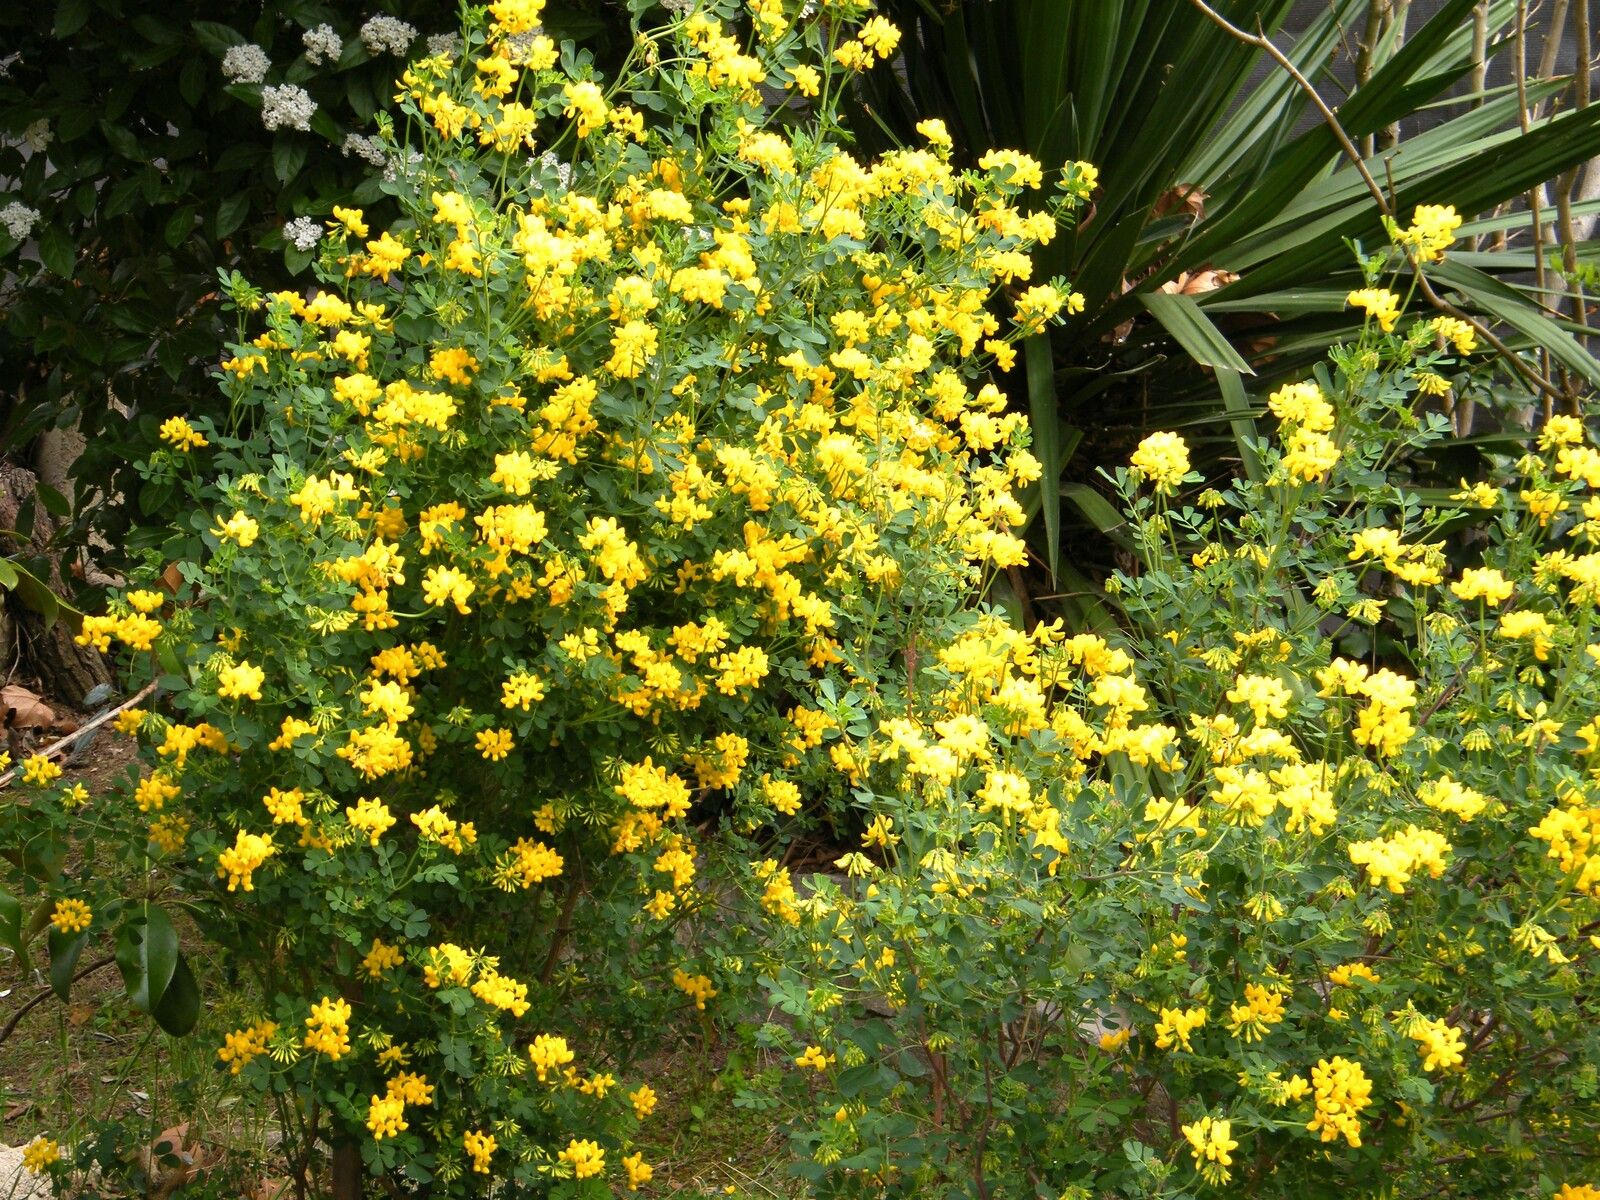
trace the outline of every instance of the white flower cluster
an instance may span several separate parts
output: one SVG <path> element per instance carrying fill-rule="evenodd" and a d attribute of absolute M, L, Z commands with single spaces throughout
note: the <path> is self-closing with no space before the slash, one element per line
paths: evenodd
<path fill-rule="evenodd" d="M 421 153 L 409 147 L 405 147 L 398 153 L 387 158 L 383 177 L 384 181 L 392 183 L 403 177 L 409 178 L 415 174 L 423 161 L 423 157 Z"/>
<path fill-rule="evenodd" d="M 354 155 L 374 166 L 382 167 L 388 163 L 387 154 L 377 139 L 352 132 L 347 133 L 341 147 L 341 154 L 346 157 Z"/>
<path fill-rule="evenodd" d="M 286 127 L 306 131 L 310 129 L 310 122 L 318 107 L 305 90 L 295 85 L 287 84 L 280 86 L 265 86 L 262 93 L 263 100 L 262 119 L 265 129 L 274 130 Z"/>
<path fill-rule="evenodd" d="M 388 53 L 403 58 L 417 34 L 415 27 L 394 17 L 378 14 L 369 18 L 360 28 L 359 35 L 362 42 L 371 54 Z"/>
<path fill-rule="evenodd" d="M 572 164 L 561 161 L 552 151 L 546 151 L 540 158 L 540 166 L 555 172 L 557 179 L 557 186 L 563 191 L 569 190 L 572 171 Z"/>
<path fill-rule="evenodd" d="M 23 131 L 22 136 L 24 144 L 33 152 L 39 152 L 45 150 L 54 137 L 49 127 L 49 121 L 44 117 L 27 126 Z"/>
<path fill-rule="evenodd" d="M 250 43 L 231 46 L 224 54 L 221 65 L 222 72 L 235 84 L 256 84 L 263 80 L 271 66 L 270 58 L 260 46 Z"/>
<path fill-rule="evenodd" d="M 13 201 L 0 208 L 0 221 L 9 236 L 19 242 L 26 239 L 41 216 L 39 210 L 27 206 L 17 201 Z"/>
<path fill-rule="evenodd" d="M 305 31 L 302 38 L 307 60 L 312 65 L 337 62 L 343 51 L 343 40 L 331 25 L 325 23 Z"/>
<path fill-rule="evenodd" d="M 297 250 L 308 251 L 315 247 L 321 238 L 323 231 L 321 226 L 315 219 L 308 216 L 303 216 L 285 223 L 283 230 L 285 237 Z"/>
<path fill-rule="evenodd" d="M 428 57 L 436 57 L 445 56 L 453 58 L 458 55 L 461 47 L 461 39 L 457 33 L 442 33 L 429 36 L 426 41 Z"/>

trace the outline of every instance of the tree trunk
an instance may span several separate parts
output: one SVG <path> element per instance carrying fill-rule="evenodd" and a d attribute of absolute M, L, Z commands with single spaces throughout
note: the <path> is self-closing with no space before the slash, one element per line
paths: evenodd
<path fill-rule="evenodd" d="M 0 678 L 24 678 L 37 682 L 37 690 L 44 696 L 77 707 L 94 687 L 112 682 L 105 660 L 92 648 L 76 645 L 71 624 L 60 615 L 52 622 L 16 591 L 0 592 Z M 61 558 L 51 546 L 57 522 L 37 500 L 35 474 L 0 459 L 0 532 L 0 557 L 16 557 L 26 566 L 57 596 L 68 596 L 72 590 L 63 579 Z M 19 514 L 33 501 L 33 523 L 28 537 L 17 536 Z"/>

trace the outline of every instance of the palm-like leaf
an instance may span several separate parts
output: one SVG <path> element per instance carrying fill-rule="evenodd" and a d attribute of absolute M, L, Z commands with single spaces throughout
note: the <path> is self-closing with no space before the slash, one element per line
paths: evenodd
<path fill-rule="evenodd" d="M 1081 158 L 1100 166 L 1102 185 L 1085 220 L 1042 253 L 1038 274 L 1070 276 L 1089 309 L 1053 337 L 1054 374 L 1030 354 L 1027 380 L 1033 421 L 1061 426 L 1040 434 L 1056 467 L 1082 428 L 1160 420 L 1209 423 L 1242 448 L 1251 410 L 1241 377 L 1254 370 L 1256 389 L 1304 372 L 1355 327 L 1342 299 L 1359 279 L 1346 242 L 1375 247 L 1387 240 L 1370 187 L 1298 81 L 1184 0 L 884 0 L 907 34 L 904 71 L 875 73 L 864 83 L 862 134 L 870 142 L 884 130 L 908 142 L 920 118 L 939 115 L 971 154 L 993 145 L 1026 150 L 1050 165 Z M 1364 163 L 1400 215 L 1420 203 L 1452 204 L 1464 214 L 1488 213 L 1600 152 L 1600 105 L 1559 114 L 1523 134 L 1517 88 L 1452 96 L 1473 69 L 1473 0 L 1448 0 L 1434 17 L 1379 55 L 1371 75 L 1336 106 L 1339 123 L 1358 142 L 1432 106 L 1432 126 Z M 1550 315 L 1526 285 L 1530 251 L 1462 254 L 1436 277 L 1453 301 L 1499 327 L 1512 349 L 1540 348 L 1575 377 L 1600 388 L 1600 369 L 1568 327 Z M 1346 30 L 1361 25 L 1367 0 L 1330 0 L 1293 39 L 1281 36 L 1294 0 L 1212 0 L 1217 15 L 1245 30 L 1272 36 L 1298 71 L 1328 94 Z M 1486 11 L 1495 52 L 1516 12 L 1516 0 L 1492 0 Z M 1529 104 L 1556 96 L 1564 82 L 1532 80 L 1523 89 Z M 1047 475 L 1038 507 L 1045 512 L 1072 495 Z M 1209 269 L 1239 276 L 1206 274 L 1192 295 L 1173 295 L 1175 282 Z M 1053 566 L 1062 531 L 1051 520 L 1045 542 Z M 1593 261 L 1594 246 L 1576 247 L 1580 261 Z"/>

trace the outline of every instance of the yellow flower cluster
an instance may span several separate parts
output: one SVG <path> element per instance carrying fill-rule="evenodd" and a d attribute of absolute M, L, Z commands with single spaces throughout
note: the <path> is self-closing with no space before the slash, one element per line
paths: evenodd
<path fill-rule="evenodd" d="M 1232 1152 L 1240 1144 L 1232 1136 L 1231 1121 L 1206 1115 L 1196 1122 L 1181 1126 L 1181 1131 L 1189 1146 L 1196 1166 L 1208 1183 L 1217 1186 L 1227 1183 L 1231 1176 L 1228 1169 L 1233 1163 Z"/>
<path fill-rule="evenodd" d="M 325 1056 L 333 1062 L 351 1052 L 349 1021 L 353 1010 L 347 1000 L 325 997 L 314 1004 L 305 1022 L 307 1031 L 301 1043 L 308 1050 Z"/>
<path fill-rule="evenodd" d="M 1310 1132 L 1318 1134 L 1322 1142 L 1331 1142 L 1343 1137 L 1349 1146 L 1359 1148 L 1362 1143 L 1361 1113 L 1372 1104 L 1372 1084 L 1360 1063 L 1336 1056 L 1331 1059 L 1320 1059 L 1311 1071 L 1315 1112 L 1307 1127 Z"/>
<path fill-rule="evenodd" d="M 245 1028 L 227 1033 L 224 1038 L 224 1045 L 218 1049 L 218 1059 L 229 1066 L 230 1073 L 236 1075 L 255 1058 L 267 1052 L 269 1042 L 275 1037 L 278 1031 L 278 1024 L 270 1021 L 262 1021 Z"/>

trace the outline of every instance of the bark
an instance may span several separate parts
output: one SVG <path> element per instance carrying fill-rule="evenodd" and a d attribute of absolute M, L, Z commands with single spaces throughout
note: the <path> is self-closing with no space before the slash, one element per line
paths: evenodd
<path fill-rule="evenodd" d="M 59 618 L 52 624 L 11 593 L 0 593 L 0 638 L 0 677 L 36 679 L 42 695 L 77 707 L 94 687 L 112 682 L 105 660 L 94 649 L 76 645 L 69 622 Z M 31 536 L 25 540 L 12 533 L 0 533 L 0 553 L 26 555 L 32 562 L 47 561 L 48 569 L 39 577 L 58 597 L 72 594 L 64 576 L 61 558 L 50 547 L 57 523 L 41 504 L 35 503 Z M 0 460 L 0 530 L 16 531 L 19 513 L 35 495 L 36 478 L 32 472 Z"/>

